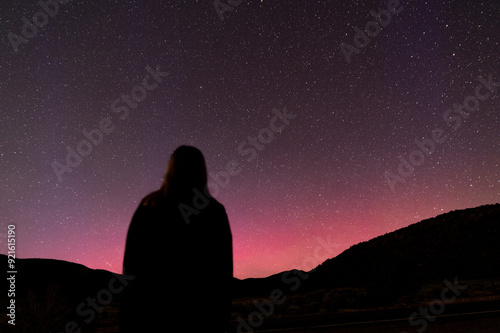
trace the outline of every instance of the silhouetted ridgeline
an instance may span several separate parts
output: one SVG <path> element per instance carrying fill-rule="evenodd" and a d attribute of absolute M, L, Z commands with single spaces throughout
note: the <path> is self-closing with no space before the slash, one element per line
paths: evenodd
<path fill-rule="evenodd" d="M 407 297 L 423 290 L 422 286 L 433 284 L 441 288 L 444 279 L 452 280 L 457 277 L 461 280 L 490 280 L 494 290 L 499 290 L 493 280 L 500 278 L 500 203 L 447 213 L 353 246 L 336 257 L 327 260 L 311 272 L 293 271 L 284 272 L 261 279 L 234 280 L 234 298 L 255 297 L 269 298 L 272 291 L 279 291 L 277 295 L 299 295 L 297 299 L 287 297 L 285 315 L 305 302 L 299 299 L 300 294 L 308 293 L 308 301 L 318 309 L 322 306 L 329 311 L 344 307 L 359 308 L 376 305 L 392 304 L 405 298 L 411 301 L 412 297 Z M 104 325 L 116 325 L 117 302 L 121 294 L 106 292 L 111 289 L 115 291 L 128 282 L 123 277 L 104 270 L 93 270 L 79 264 L 49 259 L 16 259 L 16 303 L 17 307 L 16 322 L 22 322 L 24 318 L 31 325 L 47 324 L 53 332 L 58 332 L 69 319 L 74 320 L 83 328 L 89 329 Z M 102 313 L 92 313 L 88 297 L 115 304 Z M 7 293 L 0 293 L 1 312 L 6 313 Z M 7 257 L 0 254 L 0 265 L 7 268 Z M 1 290 L 8 290 L 5 278 Z M 277 308 L 275 312 L 279 315 L 281 310 Z M 33 332 L 42 332 L 33 327 Z M 325 306 L 326 302 L 330 302 L 332 306 Z M 309 311 L 315 314 L 316 308 Z M 202 275 L 199 283 L 203 283 Z"/>
<path fill-rule="evenodd" d="M 487 278 L 500 276 L 500 203 L 452 212 L 431 218 L 354 246 L 332 259 L 327 260 L 316 269 L 310 281 L 316 288 L 354 285 L 384 285 L 407 287 L 424 282 L 442 282 L 444 278 L 453 279 L 456 275 L 462 280 Z"/>
<path fill-rule="evenodd" d="M 262 279 L 248 279 L 235 281 L 235 297 L 268 296 L 273 289 L 279 289 L 286 293 L 293 287 L 298 287 L 294 292 L 304 292 L 322 289 L 328 290 L 345 287 L 358 287 L 373 291 L 389 301 L 404 294 L 416 292 L 424 283 L 442 283 L 445 278 L 450 279 L 457 277 L 461 280 L 500 277 L 500 203 L 451 212 L 437 216 L 353 246 L 336 257 L 325 261 L 312 272 L 282 273 Z"/>
<path fill-rule="evenodd" d="M 104 303 L 119 302 L 120 293 L 110 293 L 110 280 L 112 290 L 119 290 L 123 276 L 114 274 L 105 270 L 94 270 L 83 265 L 60 260 L 46 259 L 16 259 L 15 302 L 16 306 L 15 321 L 17 328 L 22 328 L 24 332 L 63 332 L 68 321 L 73 321 L 85 332 L 99 324 L 96 319 L 106 314 L 104 310 L 101 314 L 100 303 L 96 302 L 96 307 L 88 300 L 100 298 Z M 6 292 L 0 294 L 0 313 L 6 313 L 8 299 Z M 7 268 L 7 256 L 0 254 L 0 266 Z M 2 290 L 9 290 L 3 278 L 2 285 Z M 112 294 L 112 298 L 107 297 Z"/>

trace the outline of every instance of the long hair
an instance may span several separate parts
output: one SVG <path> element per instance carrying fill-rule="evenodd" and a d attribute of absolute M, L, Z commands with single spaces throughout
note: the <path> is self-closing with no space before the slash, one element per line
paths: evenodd
<path fill-rule="evenodd" d="M 207 171 L 204 156 L 200 150 L 192 146 L 182 145 L 175 149 L 170 157 L 162 185 L 159 190 L 152 193 L 143 200 L 143 205 L 157 205 L 161 201 L 177 204 L 181 202 L 189 202 L 196 193 L 192 190 L 197 189 L 202 192 L 208 193 L 207 182 Z"/>

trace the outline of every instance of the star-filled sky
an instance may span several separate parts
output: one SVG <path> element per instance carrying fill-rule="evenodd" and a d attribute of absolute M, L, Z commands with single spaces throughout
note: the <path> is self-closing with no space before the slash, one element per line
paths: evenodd
<path fill-rule="evenodd" d="M 42 2 L 2 0 L 0 4 L 0 171 L 1 187 L 0 210 L 2 245 L 9 224 L 16 224 L 17 256 L 61 259 L 121 273 L 126 231 L 140 199 L 160 186 L 170 153 L 181 144 L 195 145 L 204 153 L 216 198 L 226 207 L 233 234 L 235 277 L 262 277 L 293 268 L 308 270 L 355 244 L 448 211 L 500 202 L 500 65 L 500 4 L 497 0 L 403 1 L 286 1 L 267 0 L 173 1 L 167 0 Z M 154 230 L 143 230 L 145 243 Z M 170 267 L 167 260 L 157 266 Z"/>

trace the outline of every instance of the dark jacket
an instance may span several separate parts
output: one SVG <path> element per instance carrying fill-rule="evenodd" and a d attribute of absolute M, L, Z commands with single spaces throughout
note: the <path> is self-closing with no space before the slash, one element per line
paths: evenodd
<path fill-rule="evenodd" d="M 121 333 L 132 332 L 226 332 L 231 310 L 231 290 L 233 274 L 232 235 L 225 208 L 212 197 L 207 207 L 196 210 L 197 214 L 191 214 L 188 224 L 176 205 L 166 203 L 148 206 L 141 203 L 134 215 L 128 230 L 124 260 L 124 274 L 136 277 L 124 291 L 120 315 Z"/>

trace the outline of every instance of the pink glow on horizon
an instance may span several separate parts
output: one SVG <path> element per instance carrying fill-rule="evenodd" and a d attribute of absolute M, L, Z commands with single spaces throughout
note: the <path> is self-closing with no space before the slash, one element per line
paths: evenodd
<path fill-rule="evenodd" d="M 257 230 L 242 226 L 239 214 L 233 216 L 231 222 L 233 234 L 234 268 L 234 276 L 240 279 L 266 277 L 286 270 L 295 269 L 310 270 L 327 259 L 337 255 L 351 246 L 395 230 L 423 219 L 438 215 L 444 212 L 429 212 L 425 215 L 408 207 L 406 211 L 389 214 L 387 210 L 381 208 L 377 210 L 356 213 L 352 212 L 348 215 L 341 215 L 329 220 L 326 214 L 316 216 L 316 223 L 309 228 L 297 228 L 286 230 L 280 230 L 277 226 L 289 217 L 280 217 L 276 219 L 275 224 L 267 229 Z M 102 269 L 117 273 L 123 273 L 121 268 L 126 234 L 129 222 L 123 224 L 120 230 L 95 233 L 91 238 L 91 242 L 81 244 L 77 241 L 81 235 L 73 234 L 73 246 L 63 251 L 54 246 L 45 249 L 43 256 L 39 256 L 40 248 L 34 253 L 25 248 L 20 250 L 20 257 L 39 257 L 64 260 L 81 264 L 93 269 Z M 337 227 L 333 227 L 337 221 L 343 221 Z M 403 218 L 413 214 L 414 218 Z M 329 244 L 326 249 L 322 244 Z"/>

